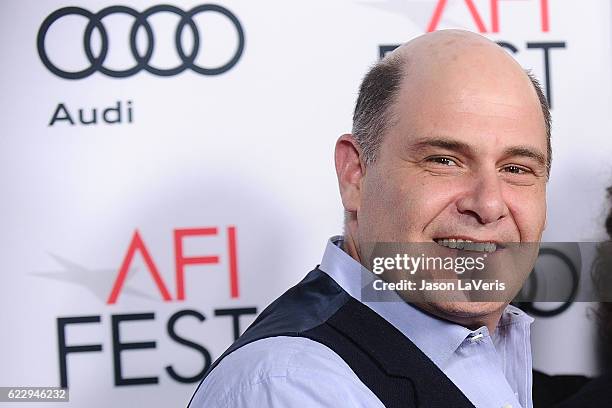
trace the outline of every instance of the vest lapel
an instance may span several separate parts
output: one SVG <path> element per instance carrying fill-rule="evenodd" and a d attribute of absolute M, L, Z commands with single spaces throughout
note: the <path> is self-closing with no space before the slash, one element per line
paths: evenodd
<path fill-rule="evenodd" d="M 402 377 L 410 380 L 414 387 L 416 403 L 417 407 L 435 407 L 474 408 L 473 404 L 466 397 L 454 384 L 426 355 L 398 330 L 384 319 L 369 308 L 356 300 L 352 298 L 337 311 L 326 323 L 350 339 L 364 352 L 379 363 L 384 372 L 391 377 Z"/>

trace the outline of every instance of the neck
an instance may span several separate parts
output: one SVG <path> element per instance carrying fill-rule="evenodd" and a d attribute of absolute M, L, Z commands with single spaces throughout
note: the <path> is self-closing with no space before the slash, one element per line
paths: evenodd
<path fill-rule="evenodd" d="M 347 222 L 345 225 L 345 229 L 342 248 L 344 252 L 345 252 L 354 259 L 361 264 L 361 260 L 359 254 L 359 246 L 354 234 L 355 232 L 355 225 L 351 222 Z"/>
<path fill-rule="evenodd" d="M 452 320 L 450 318 L 449 320 L 453 321 L 471 330 L 475 330 L 481 327 L 485 326 L 488 330 L 490 335 L 493 336 L 495 332 L 503 311 L 508 304 L 504 304 L 501 308 L 491 313 L 482 316 L 472 317 L 465 317 L 459 316 Z"/>
<path fill-rule="evenodd" d="M 491 336 L 495 333 L 496 328 L 508 303 L 497 302 L 497 304 L 481 302 L 463 302 L 456 304 L 443 302 L 439 303 L 415 303 L 414 305 L 425 312 L 445 320 L 458 324 L 471 330 L 475 330 L 483 326 L 487 327 L 488 331 Z"/>

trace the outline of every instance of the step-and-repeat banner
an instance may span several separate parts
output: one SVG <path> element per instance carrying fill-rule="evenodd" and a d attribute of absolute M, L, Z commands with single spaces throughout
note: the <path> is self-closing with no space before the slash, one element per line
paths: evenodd
<path fill-rule="evenodd" d="M 427 31 L 455 27 L 479 32 L 496 41 L 542 81 L 552 106 L 554 160 L 548 195 L 549 211 L 545 241 L 591 241 L 604 239 L 605 187 L 612 183 L 610 2 L 606 0 L 433 0 L 239 1 L 198 2 L 14 0 L 0 3 L 1 67 L 0 198 L 0 386 L 69 386 L 71 407 L 141 406 L 161 407 L 184 406 L 205 370 L 269 303 L 319 262 L 327 239 L 342 231 L 342 213 L 333 164 L 335 138 L 351 129 L 351 117 L 359 82 L 368 68 L 390 49 Z M 596 336 L 591 303 L 530 305 L 537 318 L 533 328 L 534 365 L 545 372 L 596 374 L 600 368 L 593 346 Z"/>

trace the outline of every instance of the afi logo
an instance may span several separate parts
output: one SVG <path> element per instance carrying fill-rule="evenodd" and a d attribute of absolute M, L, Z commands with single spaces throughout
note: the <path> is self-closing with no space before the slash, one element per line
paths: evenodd
<path fill-rule="evenodd" d="M 473 19 L 476 26 L 480 33 L 488 33 L 482 17 L 473 0 L 454 0 L 457 1 L 463 1 L 468 9 Z M 448 0 L 438 0 L 437 4 L 434 11 L 431 19 L 428 25 L 427 32 L 435 31 L 439 23 L 445 9 L 448 4 Z M 491 33 L 499 33 L 499 0 L 490 0 L 491 22 Z M 541 19 L 541 28 L 542 32 L 549 32 L 549 23 L 548 0 L 535 0 L 539 2 Z"/>
<path fill-rule="evenodd" d="M 192 257 L 185 256 L 183 249 L 184 239 L 188 237 L 207 236 L 218 236 L 218 227 L 175 229 L 174 235 L 176 300 L 185 301 L 185 270 L 186 266 L 219 264 L 219 255 L 215 254 Z M 140 253 L 149 272 L 160 293 L 163 300 L 167 302 L 172 301 L 172 297 L 147 247 L 138 230 L 136 230 L 133 235 L 106 304 L 115 304 L 122 289 L 130 267 L 136 253 Z M 227 229 L 227 252 L 229 268 L 228 273 L 231 299 L 239 297 L 236 233 L 236 227 L 230 225 Z"/>

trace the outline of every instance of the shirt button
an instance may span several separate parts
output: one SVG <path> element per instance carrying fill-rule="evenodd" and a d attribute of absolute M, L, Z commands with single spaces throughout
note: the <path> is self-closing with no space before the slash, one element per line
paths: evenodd
<path fill-rule="evenodd" d="M 485 336 L 481 333 L 476 333 L 476 334 L 469 336 L 469 340 L 471 343 L 475 343 L 483 339 L 484 337 Z M 506 408 L 505 406 L 502 408 Z"/>
<path fill-rule="evenodd" d="M 512 405 L 510 404 L 506 404 L 501 407 L 503 408 L 512 408 Z"/>

